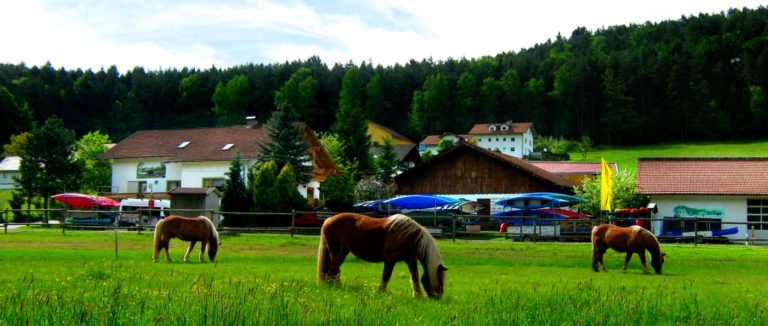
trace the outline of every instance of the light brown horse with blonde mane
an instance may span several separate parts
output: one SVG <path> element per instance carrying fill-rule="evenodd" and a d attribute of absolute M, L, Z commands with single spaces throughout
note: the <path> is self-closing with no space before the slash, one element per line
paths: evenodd
<path fill-rule="evenodd" d="M 155 226 L 153 262 L 157 262 L 158 255 L 161 250 L 165 252 L 166 261 L 172 261 L 168 252 L 170 239 L 174 237 L 190 243 L 183 257 L 183 262 L 188 262 L 189 255 L 198 241 L 201 242 L 201 250 L 199 256 L 199 261 L 204 263 L 204 254 L 207 248 L 210 261 L 214 262 L 220 244 L 218 233 L 213 223 L 207 217 L 203 216 L 193 218 L 171 215 L 159 221 Z"/>
<path fill-rule="evenodd" d="M 385 262 L 380 290 L 384 294 L 396 263 L 402 260 L 406 263 L 410 272 L 414 298 L 422 295 L 418 277 L 418 263 L 422 264 L 423 274 L 421 280 L 424 290 L 430 298 L 439 299 L 443 296 L 446 267 L 445 269 L 434 239 L 426 229 L 405 215 L 398 214 L 385 218 L 376 218 L 354 213 L 340 213 L 325 220 L 322 227 L 318 253 L 318 281 L 339 283 L 340 267 L 350 252 L 360 259 L 373 262 Z"/>
<path fill-rule="evenodd" d="M 635 225 L 627 227 L 621 227 L 611 224 L 602 224 L 594 227 L 591 234 L 592 244 L 592 269 L 598 273 L 600 266 L 603 271 L 607 271 L 604 264 L 604 254 L 609 247 L 619 252 L 626 253 L 623 269 L 626 273 L 628 263 L 634 253 L 637 253 L 641 261 L 644 273 L 649 273 L 646 263 L 645 251 L 649 251 L 651 258 L 651 264 L 654 269 L 656 274 L 661 274 L 662 270 L 662 266 L 666 254 L 661 251 L 658 239 L 649 231 L 642 227 Z"/>

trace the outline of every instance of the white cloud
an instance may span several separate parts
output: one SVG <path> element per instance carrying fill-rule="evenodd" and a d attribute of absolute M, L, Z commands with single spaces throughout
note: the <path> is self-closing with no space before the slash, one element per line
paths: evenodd
<path fill-rule="evenodd" d="M 123 72 L 137 65 L 150 69 L 188 66 L 206 68 L 213 65 L 224 67 L 251 62 L 273 63 L 319 55 L 327 64 L 368 61 L 387 65 L 431 57 L 436 60 L 497 54 L 506 51 L 516 51 L 553 38 L 560 32 L 566 38 L 577 27 L 584 26 L 591 30 L 612 25 L 676 19 L 700 12 L 714 13 L 733 7 L 758 8 L 760 1 L 671 1 L 649 0 L 645 1 L 607 0 L 514 2 L 485 0 L 464 1 L 412 0 L 371 0 L 364 3 L 342 0 L 306 3 L 292 1 L 285 3 L 275 0 L 225 1 L 167 1 L 135 0 L 130 2 L 46 0 L 0 1 L 1 62 L 41 65 L 47 61 L 58 67 L 97 69 L 115 64 Z"/>

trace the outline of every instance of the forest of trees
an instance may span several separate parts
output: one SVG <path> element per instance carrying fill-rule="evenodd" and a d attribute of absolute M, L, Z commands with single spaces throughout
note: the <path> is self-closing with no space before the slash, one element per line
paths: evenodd
<path fill-rule="evenodd" d="M 531 121 L 539 134 L 574 139 L 587 135 L 598 145 L 642 144 L 662 141 L 744 139 L 768 136 L 768 100 L 765 95 L 768 84 L 768 8 L 732 9 L 720 14 L 683 17 L 674 21 L 610 27 L 594 31 L 576 28 L 569 37 L 559 36 L 526 49 L 478 58 L 412 60 L 404 65 L 374 66 L 369 63 L 325 65 L 317 56 L 302 61 L 268 64 L 246 64 L 229 68 L 146 70 L 140 67 L 120 73 L 114 66 L 99 71 L 58 69 L 48 64 L 38 67 L 12 63 L 0 64 L 0 144 L 8 143 L 10 136 L 28 130 L 54 115 L 62 118 L 66 127 L 73 130 L 78 138 L 97 129 L 117 142 L 138 130 L 200 127 L 244 123 L 245 115 L 255 115 L 263 123 L 276 108 L 276 99 L 289 98 L 300 116 L 316 131 L 329 131 L 334 126 L 339 108 L 352 103 L 363 108 L 368 118 L 419 141 L 426 135 L 448 131 L 464 133 L 476 122 Z M 340 102 L 342 84 L 359 86 L 359 91 L 346 89 Z M 349 69 L 356 69 L 354 80 L 344 80 Z"/>

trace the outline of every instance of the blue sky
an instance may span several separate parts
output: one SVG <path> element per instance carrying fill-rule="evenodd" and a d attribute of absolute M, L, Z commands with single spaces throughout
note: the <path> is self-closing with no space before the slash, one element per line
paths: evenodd
<path fill-rule="evenodd" d="M 229 0 L 214 1 L 200 0 L 143 0 L 121 1 L 97 0 L 2 0 L 0 4 L 0 63 L 41 65 L 49 60 L 55 67 L 94 69 L 116 65 L 122 73 L 138 65 L 150 70 L 187 67 L 206 68 L 213 66 L 224 68 L 247 63 L 275 63 L 308 58 L 316 54 L 327 64 L 365 61 L 386 66 L 430 57 L 436 60 L 465 57 L 473 58 L 526 48 L 553 38 L 559 33 L 567 37 L 577 27 L 584 26 L 591 30 L 621 24 L 663 21 L 700 13 L 717 13 L 732 8 L 758 8 L 762 1 L 595 0 L 563 1 L 547 0 L 525 1 L 373 0 L 368 1 L 334 0 L 323 1 Z"/>

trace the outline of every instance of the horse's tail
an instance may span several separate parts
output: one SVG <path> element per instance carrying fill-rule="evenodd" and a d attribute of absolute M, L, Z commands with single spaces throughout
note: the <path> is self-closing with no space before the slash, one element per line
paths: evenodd
<path fill-rule="evenodd" d="M 162 249 L 160 247 L 163 235 L 163 228 L 165 220 L 161 218 L 161 220 L 157 222 L 155 226 L 154 239 L 154 248 L 155 252 L 156 252 Z"/>
<path fill-rule="evenodd" d="M 324 233 L 323 233 L 321 229 L 320 239 L 318 248 L 317 259 L 317 273 L 318 281 L 321 282 L 326 281 L 329 268 L 330 264 L 330 253 Z"/>

